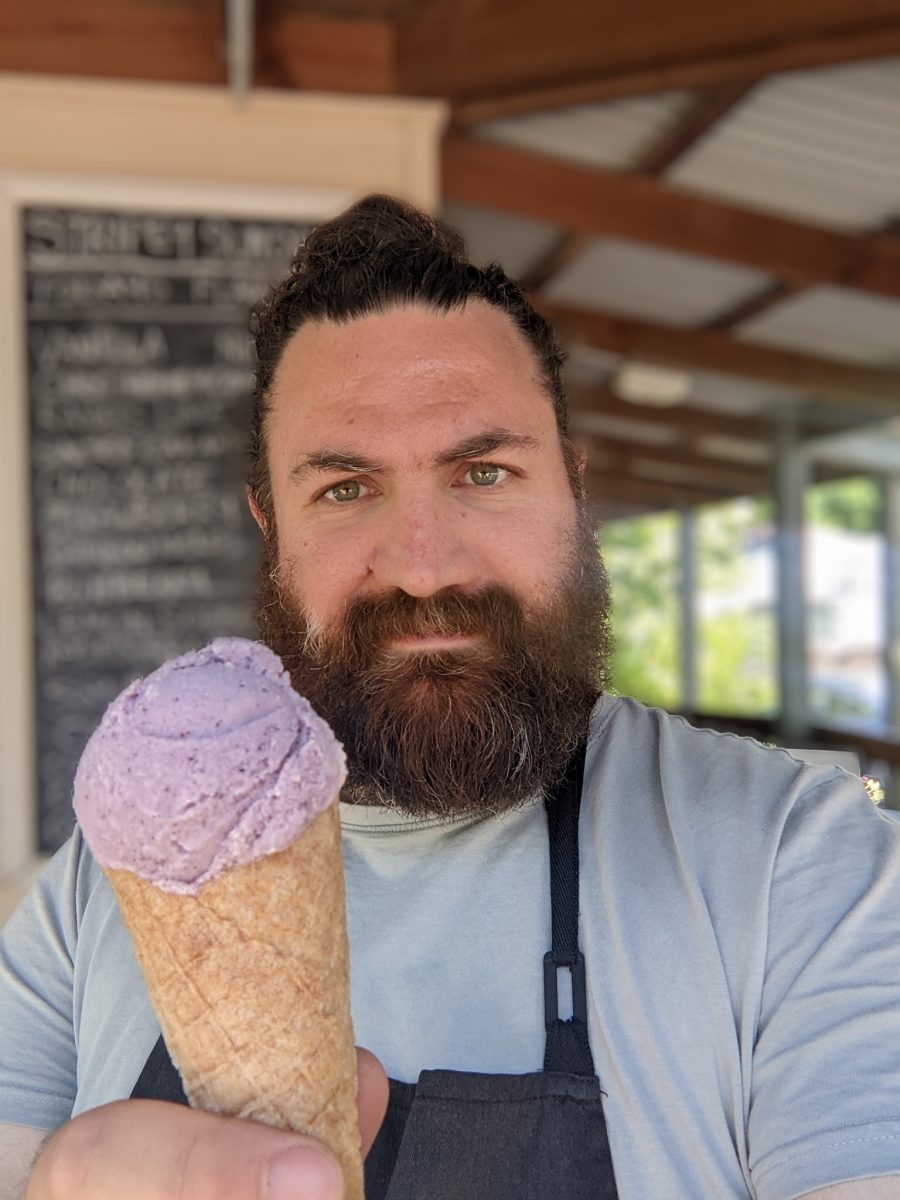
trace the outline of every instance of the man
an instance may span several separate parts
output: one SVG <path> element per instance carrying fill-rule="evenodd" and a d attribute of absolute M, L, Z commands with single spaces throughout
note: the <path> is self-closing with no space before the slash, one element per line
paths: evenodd
<path fill-rule="evenodd" d="M 369 1197 L 721 1200 L 728 1198 L 854 1200 L 900 1197 L 900 869 L 900 829 L 871 806 L 860 783 L 836 768 L 813 767 L 744 739 L 692 730 L 682 721 L 606 694 L 607 594 L 567 429 L 558 350 L 549 329 L 499 268 L 474 269 L 455 234 L 399 202 L 375 196 L 317 230 L 299 253 L 291 275 L 257 314 L 258 367 L 249 499 L 266 544 L 258 611 L 261 633 L 346 746 L 351 770 L 343 801 L 355 1032 L 391 1077 L 386 1118 L 384 1076 L 370 1055 L 361 1055 L 361 1116 Z M 107 886 L 76 835 L 6 930 L 0 949 L 0 1117 L 6 1148 L 6 1200 L 30 1178 L 28 1200 L 244 1200 L 338 1196 L 334 1165 L 310 1140 L 186 1109 Z"/>

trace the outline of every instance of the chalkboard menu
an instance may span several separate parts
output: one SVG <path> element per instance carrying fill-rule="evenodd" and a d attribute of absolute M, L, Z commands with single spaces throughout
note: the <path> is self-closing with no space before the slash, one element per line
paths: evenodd
<path fill-rule="evenodd" d="M 173 655 L 222 635 L 256 636 L 250 609 L 260 542 L 244 501 L 245 440 L 250 406 L 251 364 L 248 309 L 283 274 L 306 227 L 293 223 L 168 214 L 32 207 L 23 210 L 33 509 L 37 759 L 40 850 L 54 851 L 72 831 L 71 786 L 80 753 L 107 705 L 127 683 Z"/>

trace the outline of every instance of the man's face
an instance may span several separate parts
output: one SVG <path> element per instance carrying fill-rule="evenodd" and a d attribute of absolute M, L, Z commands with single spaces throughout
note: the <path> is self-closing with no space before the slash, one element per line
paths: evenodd
<path fill-rule="evenodd" d="M 412 306 L 342 324 L 306 325 L 289 341 L 277 370 L 266 432 L 275 523 L 269 526 L 258 614 L 263 636 L 284 659 L 296 685 L 330 722 L 349 753 L 351 800 L 397 804 L 412 811 L 496 810 L 522 801 L 559 769 L 585 727 L 590 707 L 600 688 L 607 646 L 606 591 L 594 539 L 569 481 L 550 400 L 526 341 L 500 311 L 475 301 L 445 316 Z"/>

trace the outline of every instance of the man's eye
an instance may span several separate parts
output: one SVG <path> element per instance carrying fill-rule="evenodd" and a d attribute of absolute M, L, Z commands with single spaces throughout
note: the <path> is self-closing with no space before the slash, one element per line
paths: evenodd
<path fill-rule="evenodd" d="M 343 481 L 332 486 L 322 493 L 322 498 L 330 500 L 336 503 L 345 503 L 359 499 L 365 486 L 360 480 L 353 479 Z"/>
<path fill-rule="evenodd" d="M 506 477 L 509 473 L 506 469 L 492 464 L 474 464 L 468 471 L 471 481 L 478 486 L 489 487 L 504 482 Z"/>

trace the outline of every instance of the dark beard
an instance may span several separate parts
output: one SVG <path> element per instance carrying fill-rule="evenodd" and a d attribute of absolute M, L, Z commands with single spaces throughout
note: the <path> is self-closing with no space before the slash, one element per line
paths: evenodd
<path fill-rule="evenodd" d="M 351 803 L 383 805 L 417 816 L 497 813 L 519 807 L 553 784 L 588 731 L 590 712 L 606 685 L 611 646 L 608 585 L 591 526 L 582 515 L 567 577 L 552 602 L 528 618 L 514 595 L 497 585 L 470 595 L 450 587 L 422 600 L 402 592 L 353 600 L 342 615 L 339 629 L 313 637 L 307 619 L 280 581 L 273 550 L 278 538 L 269 530 L 256 599 L 256 616 L 262 640 L 281 657 L 295 687 L 330 725 L 348 753 L 348 779 L 341 798 Z M 407 652 L 390 649 L 391 638 L 436 632 L 482 634 L 472 645 L 446 651 Z"/>

